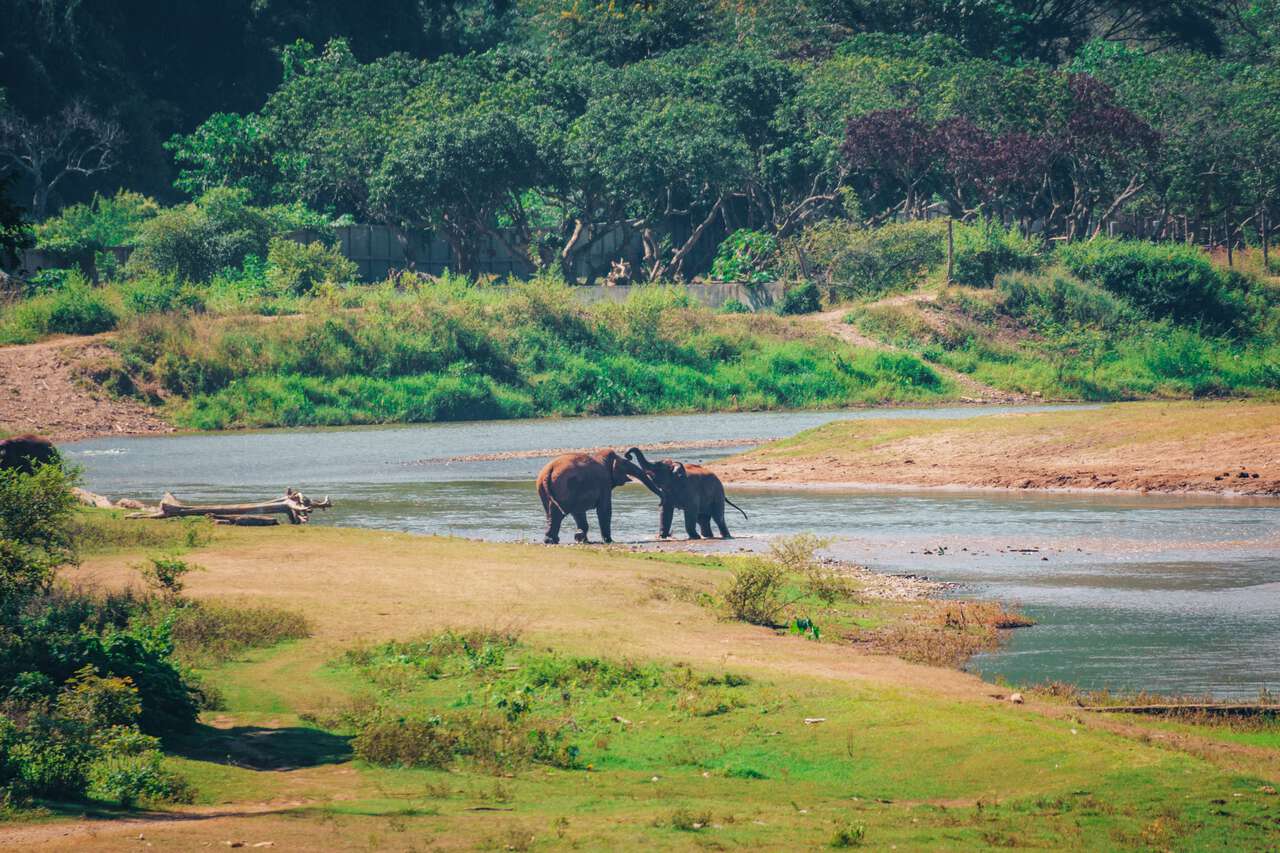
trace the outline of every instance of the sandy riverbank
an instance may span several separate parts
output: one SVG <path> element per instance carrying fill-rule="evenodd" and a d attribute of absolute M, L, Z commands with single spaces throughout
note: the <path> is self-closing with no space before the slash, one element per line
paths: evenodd
<path fill-rule="evenodd" d="M 1280 497 L 1280 404 L 1263 402 L 1120 403 L 1093 410 L 1006 414 L 957 420 L 900 419 L 835 422 L 716 463 L 713 467 L 727 483 L 777 486 L 1096 490 L 1148 493 Z"/>

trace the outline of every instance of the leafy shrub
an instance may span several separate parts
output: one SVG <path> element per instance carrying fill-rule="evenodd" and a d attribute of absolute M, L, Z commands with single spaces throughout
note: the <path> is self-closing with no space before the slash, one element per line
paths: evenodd
<path fill-rule="evenodd" d="M 188 565 L 185 561 L 173 556 L 153 556 L 138 567 L 146 584 L 170 598 L 178 597 L 184 588 L 183 577 L 191 571 L 200 569 L 200 567 Z"/>
<path fill-rule="evenodd" d="M 267 258 L 267 280 L 276 292 L 300 295 L 308 294 L 318 285 L 323 283 L 344 284 L 354 280 L 359 269 L 355 263 L 346 259 L 336 246 L 328 246 L 317 241 L 306 244 L 285 238 L 275 237 L 270 240 Z"/>
<path fill-rule="evenodd" d="M 720 312 L 726 314 L 743 314 L 752 313 L 750 308 L 745 304 L 736 298 L 730 297 L 720 306 Z"/>
<path fill-rule="evenodd" d="M 809 275 L 820 282 L 829 299 L 836 300 L 875 295 L 908 288 L 916 283 L 922 275 L 945 260 L 945 225 L 937 222 L 918 222 L 896 223 L 870 230 L 848 221 L 828 221 L 811 226 L 795 239 L 789 249 L 778 253 L 779 277 L 795 278 L 804 277 L 798 255 L 803 254 Z"/>
<path fill-rule="evenodd" d="M 444 729 L 439 718 L 423 720 L 418 719 L 374 718 L 363 723 L 352 742 L 352 747 L 357 757 L 382 766 L 446 768 L 452 763 L 458 745 L 455 737 Z"/>
<path fill-rule="evenodd" d="M 848 848 L 861 846 L 864 842 L 866 833 L 865 825 L 861 823 L 848 823 L 837 827 L 829 845 L 834 848 Z"/>
<path fill-rule="evenodd" d="M 1219 270 L 1199 249 L 1181 244 L 1160 244 L 1104 238 L 1085 243 L 1066 244 L 1058 249 L 1058 258 L 1074 275 L 1124 298 L 1152 319 L 1169 319 L 1180 324 L 1199 324 L 1220 331 L 1241 327 L 1247 320 L 1249 306 L 1246 297 L 1247 281 L 1238 274 Z"/>
<path fill-rule="evenodd" d="M 57 465 L 41 465 L 31 475 L 11 469 L 0 470 L 0 626 L 10 626 L 20 610 L 35 594 L 49 583 L 56 568 L 74 560 L 75 552 L 71 534 L 71 521 L 76 501 L 70 490 L 77 480 Z M 0 638 L 5 630 L 0 627 Z"/>
<path fill-rule="evenodd" d="M 103 292 L 90 286 L 81 274 L 74 270 L 66 272 L 57 288 L 16 303 L 6 311 L 0 326 L 0 343 L 28 343 L 50 334 L 93 334 L 115 328 L 118 318 Z"/>
<path fill-rule="evenodd" d="M 753 560 L 734 571 L 732 580 L 721 596 L 732 618 L 752 624 L 770 626 L 775 624 L 776 618 L 787 605 L 782 595 L 786 579 L 786 570 L 779 564 L 762 560 Z"/>
<path fill-rule="evenodd" d="M 689 832 L 699 831 L 711 825 L 712 819 L 710 812 L 695 812 L 684 808 L 673 811 L 669 819 L 670 826 L 675 830 Z"/>
<path fill-rule="evenodd" d="M 778 309 L 780 314 L 791 315 L 813 313 L 821 310 L 821 295 L 816 283 L 810 281 L 791 286 L 785 291 Z"/>
<path fill-rule="evenodd" d="M 181 279 L 202 282 L 207 281 L 224 268 L 241 266 L 249 254 L 266 257 L 271 237 L 291 231 L 324 228 L 323 219 L 299 206 L 255 207 L 249 203 L 249 193 L 242 189 L 219 187 L 208 191 L 192 203 L 167 209 L 141 224 L 138 232 L 137 247 L 129 260 L 129 270 L 135 272 L 151 271 L 174 275 Z"/>
<path fill-rule="evenodd" d="M 805 593 L 816 597 L 829 605 L 852 596 L 853 589 L 848 577 L 835 569 L 822 563 L 815 552 L 831 543 L 829 539 L 820 538 L 810 533 L 804 533 L 791 536 L 776 537 L 770 544 L 769 557 L 791 574 L 802 576 Z"/>
<path fill-rule="evenodd" d="M 1133 310 L 1121 299 L 1102 289 L 1062 274 L 1050 274 L 1035 276 L 1014 273 L 996 278 L 995 288 L 999 296 L 999 311 L 1008 316 L 1025 319 L 1034 327 L 1057 326 L 1088 327 L 1111 330 L 1119 328 L 1135 319 Z"/>
<path fill-rule="evenodd" d="M 772 280 L 772 276 L 765 267 L 777 250 L 777 241 L 773 236 L 763 232 L 746 229 L 738 229 L 728 236 L 720 245 L 713 260 L 710 275 L 712 279 L 722 281 L 762 283 Z"/>
<path fill-rule="evenodd" d="M 973 225 L 961 225 L 955 228 L 955 248 L 952 278 L 955 283 L 976 287 L 990 287 L 998 274 L 1010 272 L 1034 272 L 1040 267 L 1041 259 L 1037 242 L 1022 237 L 1016 228 L 1006 229 L 993 220 L 987 219 Z"/>
<path fill-rule="evenodd" d="M 180 281 L 173 275 L 148 274 L 135 278 L 120 288 L 124 306 L 131 313 L 141 315 L 167 312 L 176 310 L 186 313 L 199 313 L 205 309 L 204 296 L 198 288 Z"/>
<path fill-rule="evenodd" d="M 95 194 L 91 202 L 68 205 L 56 215 L 35 226 L 36 247 L 40 250 L 68 259 L 90 252 L 97 252 L 110 247 L 134 245 L 140 225 L 160 213 L 160 207 L 153 199 L 122 189 L 110 198 Z"/>

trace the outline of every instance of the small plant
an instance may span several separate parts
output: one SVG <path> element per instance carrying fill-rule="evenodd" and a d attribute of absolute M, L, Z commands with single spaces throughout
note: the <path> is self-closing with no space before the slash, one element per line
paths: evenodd
<path fill-rule="evenodd" d="M 829 846 L 835 848 L 848 848 L 861 846 L 864 842 L 866 833 L 865 825 L 861 823 L 847 823 L 836 828 Z"/>
<path fill-rule="evenodd" d="M 190 565 L 185 561 L 171 556 L 152 557 L 137 567 L 148 585 L 170 599 L 178 599 L 185 586 L 184 577 L 192 571 L 201 570 L 200 566 Z"/>
<path fill-rule="evenodd" d="M 710 812 L 695 812 L 689 809 L 680 808 L 673 812 L 669 819 L 670 826 L 678 831 L 691 832 L 699 831 L 710 825 L 712 820 Z"/>
<path fill-rule="evenodd" d="M 828 605 L 852 597 L 853 589 L 849 578 L 834 567 L 823 564 L 816 554 L 818 550 L 829 545 L 831 540 L 818 537 L 809 532 L 795 535 L 775 538 L 770 545 L 770 557 L 793 574 L 801 575 L 804 579 L 804 592 L 816 597 Z"/>
<path fill-rule="evenodd" d="M 355 279 L 358 271 L 356 264 L 345 258 L 336 246 L 328 246 L 319 242 L 304 244 L 286 238 L 276 237 L 270 240 L 267 261 L 267 278 L 276 292 L 303 295 L 311 292 L 323 283 L 344 284 Z"/>
<path fill-rule="evenodd" d="M 821 634 L 819 626 L 807 617 L 797 617 L 791 621 L 788 627 L 788 634 L 807 637 L 815 641 L 819 641 Z"/>
<path fill-rule="evenodd" d="M 724 314 L 742 314 L 751 313 L 751 309 L 738 299 L 731 297 L 720 306 L 720 312 Z"/>
<path fill-rule="evenodd" d="M 769 281 L 773 277 L 764 268 L 777 251 L 777 241 L 772 235 L 748 229 L 738 229 L 728 236 L 719 247 L 711 267 L 711 278 L 720 281 L 745 281 L 756 283 Z"/>
<path fill-rule="evenodd" d="M 821 294 L 816 284 L 812 282 L 806 282 L 791 287 L 786 290 L 778 309 L 779 313 L 785 315 L 793 315 L 814 313 L 822 309 Z"/>
<path fill-rule="evenodd" d="M 786 579 L 786 570 L 779 564 L 762 560 L 752 560 L 734 572 L 733 579 L 723 594 L 723 599 L 728 610 L 734 618 L 751 624 L 773 626 L 777 616 L 790 603 L 783 599 L 782 593 Z"/>

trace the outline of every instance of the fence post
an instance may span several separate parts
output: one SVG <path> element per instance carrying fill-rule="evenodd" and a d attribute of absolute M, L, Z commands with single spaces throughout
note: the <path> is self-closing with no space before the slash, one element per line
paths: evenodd
<path fill-rule="evenodd" d="M 954 248 L 953 219 L 949 216 L 947 222 L 947 256 L 946 283 L 949 287 L 953 282 Z"/>

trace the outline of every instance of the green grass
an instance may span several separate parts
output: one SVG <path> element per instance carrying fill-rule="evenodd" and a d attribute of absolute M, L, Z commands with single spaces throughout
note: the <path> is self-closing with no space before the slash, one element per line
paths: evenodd
<path fill-rule="evenodd" d="M 170 396 L 170 414 L 180 424 L 198 429 L 433 421 L 586 414 L 613 415 L 663 412 L 805 408 L 891 401 L 926 401 L 946 396 L 948 384 L 915 356 L 855 350 L 832 339 L 812 339 L 800 322 L 772 316 L 720 315 L 692 304 L 683 291 L 654 287 L 635 294 L 624 304 L 583 308 L 564 284 L 544 280 L 495 288 L 453 282 L 401 291 L 376 291 L 360 312 L 317 308 L 308 316 L 269 323 L 250 321 L 208 322 L 176 318 L 140 320 L 124 332 L 117 346 L 121 359 L 112 369 L 129 377 L 117 387 L 158 388 Z"/>

